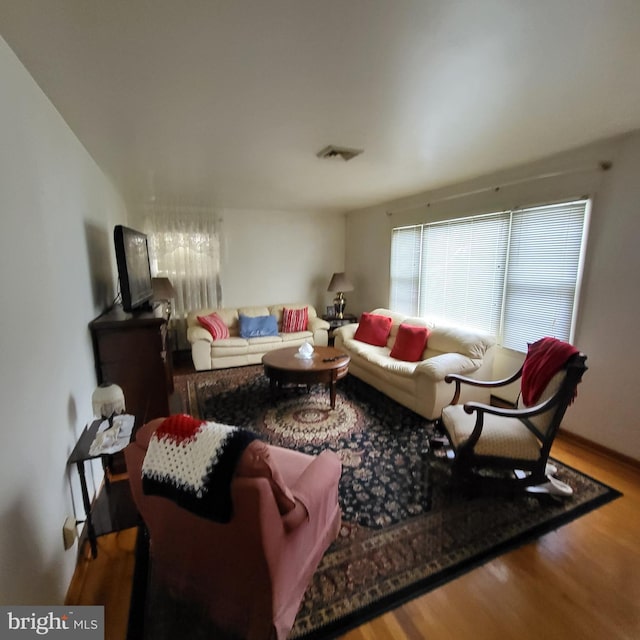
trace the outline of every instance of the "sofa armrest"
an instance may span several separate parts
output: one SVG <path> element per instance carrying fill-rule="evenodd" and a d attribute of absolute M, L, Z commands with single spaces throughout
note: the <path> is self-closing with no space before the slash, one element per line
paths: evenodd
<path fill-rule="evenodd" d="M 314 317 L 309 317 L 307 329 L 313 333 L 313 342 L 315 346 L 328 346 L 328 331 L 330 327 L 329 323 L 315 315 Z"/>
<path fill-rule="evenodd" d="M 204 340 L 208 342 L 213 343 L 213 338 L 211 334 L 208 330 L 201 326 L 192 326 L 187 329 L 187 337 L 188 341 L 192 344 L 200 340 Z"/>
<path fill-rule="evenodd" d="M 308 319 L 308 323 L 307 327 L 309 331 L 314 332 L 318 330 L 329 330 L 330 324 L 326 321 L 319 317 L 315 316 Z"/>
<path fill-rule="evenodd" d="M 341 342 L 345 342 L 346 340 L 353 339 L 356 331 L 359 325 L 358 323 L 354 323 L 350 324 L 344 325 L 334 330 L 334 337 L 341 340 Z"/>
<path fill-rule="evenodd" d="M 482 364 L 482 360 L 473 359 L 458 353 L 446 353 L 426 359 L 420 362 L 415 369 L 415 375 L 423 375 L 435 381 L 443 381 L 448 374 L 462 374 L 471 373 L 477 370 Z"/>

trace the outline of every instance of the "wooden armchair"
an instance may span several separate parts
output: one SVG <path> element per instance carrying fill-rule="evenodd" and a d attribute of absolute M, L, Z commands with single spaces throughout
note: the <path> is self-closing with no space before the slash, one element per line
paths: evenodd
<path fill-rule="evenodd" d="M 555 469 L 547 463 L 551 447 L 565 413 L 576 394 L 576 389 L 586 369 L 586 356 L 566 343 L 550 338 L 544 338 L 531 346 L 522 367 L 510 377 L 497 381 L 480 381 L 453 374 L 445 377 L 446 382 L 455 382 L 455 392 L 452 404 L 443 409 L 440 425 L 443 429 L 453 452 L 453 468 L 455 472 L 471 473 L 496 486 L 497 482 L 534 490 L 534 486 L 552 494 L 571 495 L 570 487 L 553 477 Z M 492 406 L 477 402 L 469 402 L 463 405 L 457 404 L 462 383 L 484 388 L 502 387 L 521 380 L 521 390 L 518 408 L 511 409 Z M 490 473 L 489 469 L 507 470 L 513 473 Z M 532 400 L 532 389 L 537 396 Z"/>

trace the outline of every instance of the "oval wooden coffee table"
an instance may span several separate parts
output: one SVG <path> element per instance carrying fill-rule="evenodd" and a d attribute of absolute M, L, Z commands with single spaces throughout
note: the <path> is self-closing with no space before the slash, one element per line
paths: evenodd
<path fill-rule="evenodd" d="M 337 381 L 346 376 L 350 359 L 348 355 L 341 351 L 332 347 L 314 347 L 312 358 L 304 359 L 296 357 L 299 347 L 289 347 L 271 351 L 264 355 L 262 359 L 265 374 L 269 379 L 272 399 L 275 399 L 277 391 L 287 384 L 305 385 L 308 387 L 313 384 L 326 384 L 330 392 L 330 408 L 335 409 L 336 387 Z"/>

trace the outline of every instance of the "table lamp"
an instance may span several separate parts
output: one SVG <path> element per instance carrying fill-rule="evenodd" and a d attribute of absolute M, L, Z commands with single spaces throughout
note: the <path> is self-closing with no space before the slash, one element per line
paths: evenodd
<path fill-rule="evenodd" d="M 165 277 L 156 277 L 151 279 L 153 294 L 153 301 L 162 301 L 166 302 L 166 308 L 169 319 L 170 318 L 172 310 L 171 300 L 175 297 L 176 293 L 174 288 L 169 278 Z"/>
<path fill-rule="evenodd" d="M 327 290 L 331 292 L 337 292 L 337 296 L 333 299 L 334 307 L 337 318 L 342 319 L 344 314 L 344 310 L 346 306 L 346 300 L 344 297 L 343 292 L 347 291 L 351 291 L 355 288 L 347 278 L 344 272 L 335 272 L 332 277 Z"/>
<path fill-rule="evenodd" d="M 123 391 L 121 387 L 114 383 L 104 382 L 99 385 L 94 391 L 92 395 L 92 405 L 94 414 L 108 420 L 111 427 L 114 415 L 124 413 L 125 409 L 125 400 Z"/>

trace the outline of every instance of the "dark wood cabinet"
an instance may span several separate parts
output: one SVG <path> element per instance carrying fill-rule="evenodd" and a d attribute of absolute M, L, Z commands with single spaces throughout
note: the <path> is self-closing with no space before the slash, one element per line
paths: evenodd
<path fill-rule="evenodd" d="M 173 391 L 173 377 L 167 318 L 164 305 L 160 304 L 152 310 L 127 313 L 119 305 L 95 319 L 90 324 L 98 383 L 107 382 L 115 383 L 122 387 L 125 396 L 126 412 L 135 416 L 137 427 L 154 418 L 169 415 L 170 397 Z"/>

